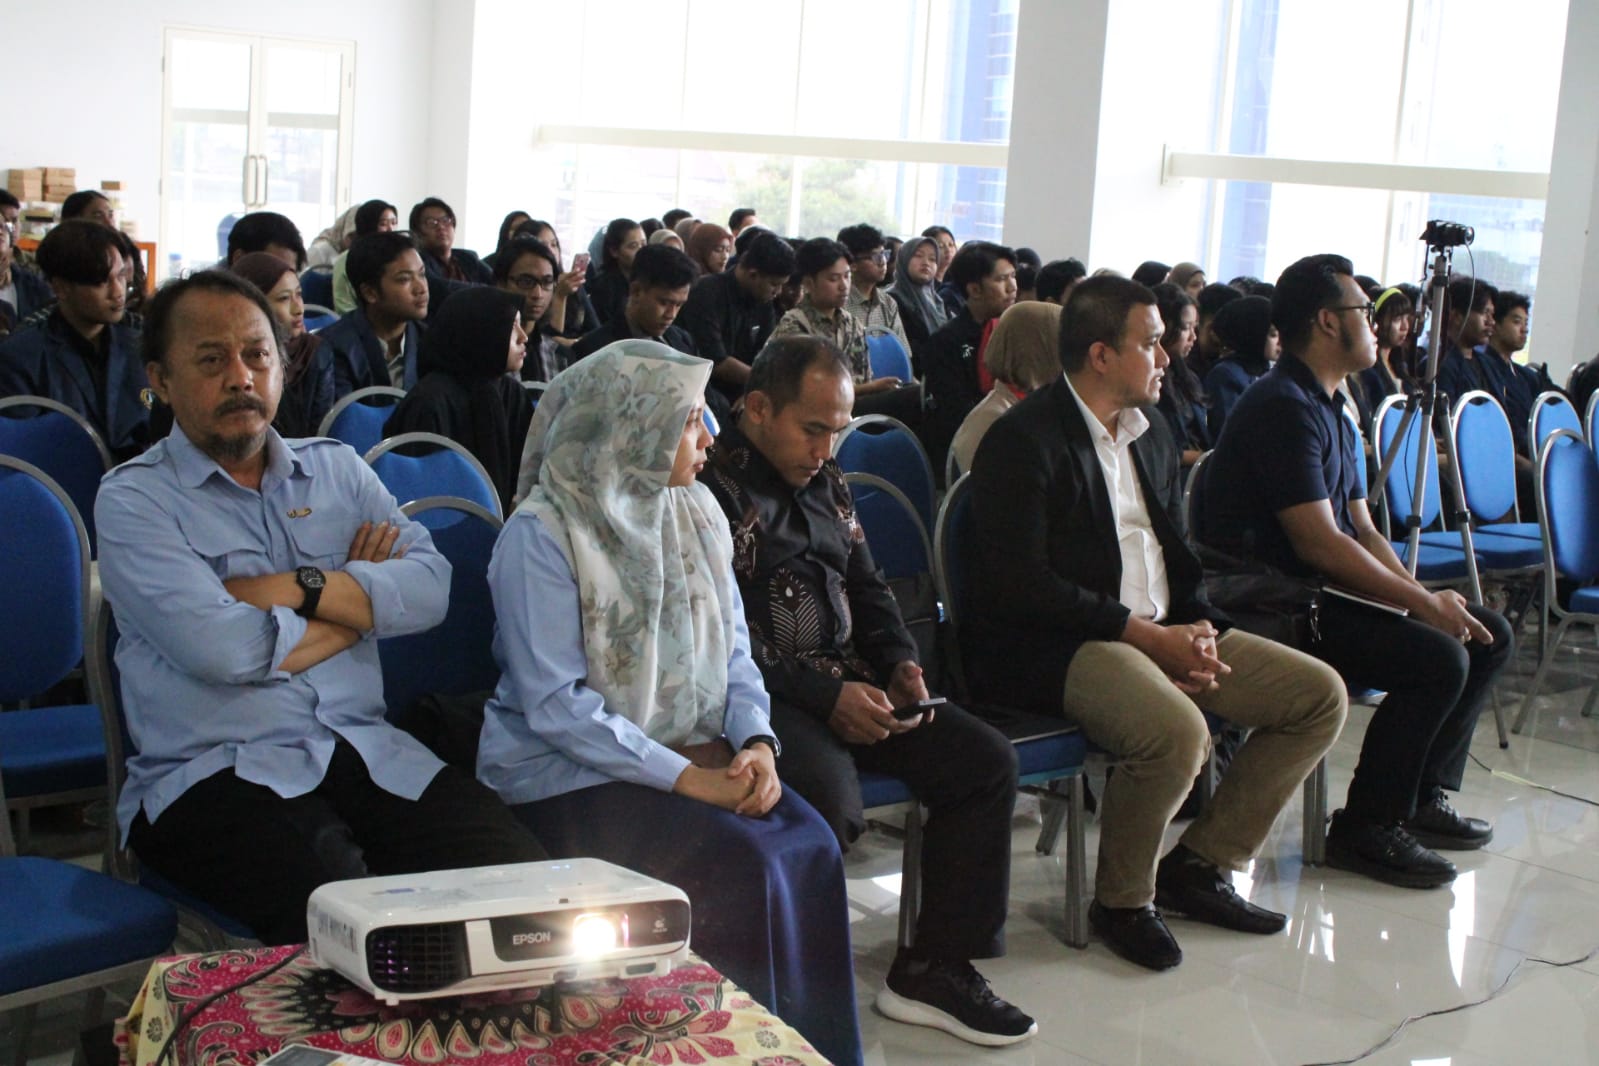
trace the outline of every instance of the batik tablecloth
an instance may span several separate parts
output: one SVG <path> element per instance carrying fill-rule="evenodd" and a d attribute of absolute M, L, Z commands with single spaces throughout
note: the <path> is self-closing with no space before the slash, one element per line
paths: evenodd
<path fill-rule="evenodd" d="M 384 1006 L 336 973 L 315 967 L 303 954 L 280 969 L 206 1007 L 189 1022 L 176 1042 L 175 1066 L 226 1066 L 255 1063 L 287 1044 L 297 1043 L 400 1064 L 474 1063 L 478 1066 L 678 1066 L 684 1064 L 759 1066 L 811 1066 L 827 1062 L 795 1031 L 698 958 L 663 977 L 583 982 L 564 986 L 552 997 L 521 989 Z M 158 959 L 116 1033 L 123 1066 L 152 1066 L 178 1019 L 198 1002 L 283 960 L 293 948 L 276 947 Z"/>

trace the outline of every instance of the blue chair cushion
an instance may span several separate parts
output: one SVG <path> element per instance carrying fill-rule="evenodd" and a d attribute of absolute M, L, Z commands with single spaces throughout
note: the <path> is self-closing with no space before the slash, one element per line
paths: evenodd
<path fill-rule="evenodd" d="M 1521 522 L 1511 523 L 1507 522 L 1484 525 L 1473 531 L 1477 533 L 1528 539 L 1541 544 L 1542 534 L 1540 524 L 1533 522 Z"/>
<path fill-rule="evenodd" d="M 1586 586 L 1576 589 L 1571 595 L 1568 607 L 1570 611 L 1580 613 L 1599 614 L 1599 586 Z"/>
<path fill-rule="evenodd" d="M 177 930 L 177 915 L 171 904 L 144 889 L 71 864 L 37 857 L 0 858 L 0 994 L 7 994 L 85 975 L 168 952 Z"/>
<path fill-rule="evenodd" d="M 64 705 L 0 713 L 0 768 L 8 798 L 15 799 L 103 786 L 106 782 L 106 753 L 99 709 L 93 705 Z"/>
<path fill-rule="evenodd" d="M 914 798 L 910 789 L 903 781 L 885 774 L 869 771 L 860 771 L 859 776 L 862 798 L 863 808 L 867 809 L 910 801 Z"/>
<path fill-rule="evenodd" d="M 139 883 L 141 888 L 152 892 L 180 908 L 191 912 L 208 921 L 230 936 L 240 939 L 255 939 L 255 932 L 238 920 L 224 914 L 170 881 L 146 865 L 141 864 L 139 868 Z"/>
<path fill-rule="evenodd" d="M 1502 569 L 1540 566 L 1543 560 L 1542 540 L 1533 540 L 1517 535 L 1478 530 L 1473 532 L 1473 548 L 1488 569 Z"/>
<path fill-rule="evenodd" d="M 1458 546 L 1458 537 L 1455 537 L 1455 546 L 1451 547 L 1441 544 L 1424 541 L 1419 546 L 1420 553 L 1416 573 L 1417 578 L 1422 581 L 1437 580 L 1452 580 L 1466 577 L 1467 571 L 1465 556 Z M 1408 563 L 1408 542 L 1395 540 L 1393 547 L 1400 560 Z"/>

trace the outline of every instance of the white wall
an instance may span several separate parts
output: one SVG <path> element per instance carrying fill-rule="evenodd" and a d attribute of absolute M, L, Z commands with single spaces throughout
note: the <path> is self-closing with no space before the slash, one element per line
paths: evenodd
<path fill-rule="evenodd" d="M 79 188 L 95 188 L 106 178 L 125 182 L 125 213 L 137 221 L 142 239 L 155 239 L 159 230 L 163 28 L 172 25 L 288 36 L 355 41 L 357 67 L 351 189 L 355 202 L 376 196 L 395 202 L 403 212 L 425 193 L 428 177 L 433 8 L 451 0 L 278 0 L 268 4 L 221 0 L 92 0 L 31 4 L 8 0 L 1 6 L 9 32 L 4 62 L 0 64 L 0 100 L 7 102 L 0 131 L 0 168 L 48 165 L 76 167 Z"/>

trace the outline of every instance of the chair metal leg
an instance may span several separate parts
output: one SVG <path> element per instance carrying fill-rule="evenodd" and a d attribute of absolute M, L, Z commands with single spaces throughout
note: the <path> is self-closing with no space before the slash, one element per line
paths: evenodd
<path fill-rule="evenodd" d="M 1088 942 L 1088 925 L 1087 914 L 1090 898 L 1087 882 L 1086 847 L 1085 800 L 1084 776 L 1078 773 L 1067 780 L 1066 804 L 1067 852 L 1065 900 L 1067 943 L 1075 948 L 1085 948 Z"/>
<path fill-rule="evenodd" d="M 1501 750 L 1508 750 L 1510 745 L 1505 713 L 1497 689 L 1490 689 L 1490 697 L 1493 710 L 1499 746 Z"/>
<path fill-rule="evenodd" d="M 1051 782 L 1037 793 L 1040 800 L 1042 825 L 1035 849 L 1037 854 L 1045 856 L 1053 855 L 1056 848 L 1060 831 L 1068 815 L 1069 801 L 1061 792 L 1068 784 L 1059 780 Z"/>
<path fill-rule="evenodd" d="M 1208 809 L 1212 800 L 1218 777 L 1214 739 L 1213 739 L 1206 762 L 1200 773 L 1197 783 L 1199 790 L 1199 808 L 1202 812 Z"/>
<path fill-rule="evenodd" d="M 902 872 L 898 924 L 898 942 L 901 949 L 908 949 L 914 946 L 916 923 L 920 908 L 923 829 L 924 810 L 921 804 L 913 803 L 906 816 L 904 845 L 902 855 Z"/>
<path fill-rule="evenodd" d="M 1528 690 L 1524 696 L 1512 729 L 1517 736 L 1521 733 L 1531 709 L 1532 703 L 1562 643 L 1570 618 L 1562 618 L 1555 628 L 1553 638 L 1541 659 Z"/>
<path fill-rule="evenodd" d="M 13 1021 L 12 1030 L 15 1042 L 13 1062 L 15 1066 L 26 1066 L 28 1059 L 28 1047 L 37 1011 L 38 1003 L 32 1003 L 11 1012 Z"/>
<path fill-rule="evenodd" d="M 1320 866 L 1325 860 L 1326 825 L 1328 793 L 1328 770 L 1325 757 L 1316 764 L 1303 786 L 1304 802 L 1302 833 L 1303 862 L 1308 866 Z"/>
<path fill-rule="evenodd" d="M 1581 716 L 1585 718 L 1590 718 L 1594 717 L 1596 707 L 1596 703 L 1599 703 L 1599 683 L 1597 683 L 1589 689 L 1590 691 L 1581 712 Z M 1599 629 L 1596 629 L 1596 635 L 1599 635 Z"/>

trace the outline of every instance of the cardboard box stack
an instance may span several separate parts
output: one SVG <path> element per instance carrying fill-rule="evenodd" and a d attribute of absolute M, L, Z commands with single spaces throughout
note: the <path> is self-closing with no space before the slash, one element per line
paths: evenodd
<path fill-rule="evenodd" d="M 8 172 L 7 190 L 24 203 L 41 199 L 43 194 L 44 171 L 40 168 L 11 168 Z"/>
<path fill-rule="evenodd" d="M 76 188 L 76 175 L 75 168 L 45 167 L 43 171 L 43 201 L 61 204 Z"/>

